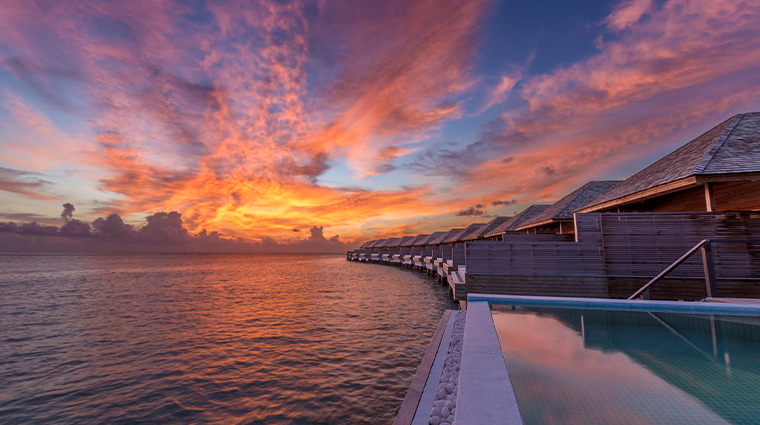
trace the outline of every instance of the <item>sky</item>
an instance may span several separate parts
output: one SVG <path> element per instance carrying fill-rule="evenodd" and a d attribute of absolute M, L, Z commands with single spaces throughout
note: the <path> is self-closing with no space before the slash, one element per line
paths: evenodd
<path fill-rule="evenodd" d="M 194 1 L 4 0 L 0 6 L 0 211 L 0 251 L 36 235 L 30 250 L 60 245 L 66 237 L 85 250 L 87 238 L 142 243 L 245 244 L 249 249 L 339 250 L 370 239 L 443 230 L 518 212 L 529 204 L 555 201 L 589 180 L 625 178 L 737 112 L 760 111 L 760 2 L 731 0 L 515 1 L 510 0 Z"/>

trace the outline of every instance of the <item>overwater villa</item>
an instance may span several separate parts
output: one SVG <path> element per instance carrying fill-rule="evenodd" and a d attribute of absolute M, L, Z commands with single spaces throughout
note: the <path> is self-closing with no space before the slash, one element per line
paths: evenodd
<path fill-rule="evenodd" d="M 602 195 L 620 183 L 622 181 L 592 181 L 585 184 L 560 200 L 537 213 L 526 218 L 520 223 L 514 226 L 515 231 L 530 233 L 575 234 L 574 223 L 574 212 L 585 205 Z"/>
<path fill-rule="evenodd" d="M 760 150 L 758 136 L 760 129 L 760 112 L 753 112 L 734 116 L 632 176 L 578 210 L 579 213 L 598 212 L 640 212 L 729 211 L 760 211 Z"/>
<path fill-rule="evenodd" d="M 755 356 L 760 346 L 760 151 L 760 112 L 735 115 L 623 181 L 590 181 L 551 205 L 532 205 L 512 217 L 497 217 L 491 221 L 434 233 L 367 243 L 346 257 L 352 259 L 398 256 L 401 263 L 438 276 L 467 312 L 446 311 L 393 424 L 541 424 L 548 409 L 560 409 L 569 423 L 676 423 L 755 424 L 759 414 L 760 364 Z M 560 353 L 543 341 L 548 334 L 567 347 Z M 614 408 L 593 413 L 600 394 Z"/>
<path fill-rule="evenodd" d="M 517 226 L 541 212 L 550 206 L 545 204 L 536 204 L 528 207 L 514 216 L 503 221 L 498 225 L 484 233 L 483 239 L 488 240 L 500 241 L 504 240 L 504 236 L 507 234 L 517 233 Z"/>

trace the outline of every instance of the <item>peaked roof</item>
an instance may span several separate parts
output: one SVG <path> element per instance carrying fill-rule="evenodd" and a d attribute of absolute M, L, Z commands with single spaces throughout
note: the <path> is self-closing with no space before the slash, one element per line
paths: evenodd
<path fill-rule="evenodd" d="M 446 243 L 455 242 L 461 241 L 466 234 L 471 233 L 476 230 L 482 227 L 485 223 L 473 223 L 468 226 L 460 231 L 454 234 L 447 238 L 442 242 Z"/>
<path fill-rule="evenodd" d="M 429 241 L 433 238 L 438 237 L 441 232 L 435 232 L 421 239 L 417 242 L 415 242 L 414 246 L 424 245 L 428 244 Z"/>
<path fill-rule="evenodd" d="M 525 229 L 559 220 L 572 220 L 574 211 L 580 208 L 621 183 L 619 180 L 609 181 L 590 181 L 534 216 L 523 221 L 517 228 L 519 230 Z"/>
<path fill-rule="evenodd" d="M 589 211 L 591 207 L 693 176 L 721 175 L 743 173 L 760 173 L 760 112 L 752 112 L 733 116 L 637 173 L 583 207 L 582 211 Z"/>
<path fill-rule="evenodd" d="M 415 236 L 403 236 L 398 244 L 398 246 L 410 246 L 411 242 L 415 239 Z"/>
<path fill-rule="evenodd" d="M 394 247 L 398 246 L 399 241 L 400 243 L 401 238 L 388 238 L 382 246 L 383 247 Z"/>
<path fill-rule="evenodd" d="M 364 243 L 359 247 L 361 248 L 366 248 L 370 246 L 376 240 L 371 240 Z"/>
<path fill-rule="evenodd" d="M 417 236 L 407 245 L 412 246 L 422 245 L 425 239 L 426 240 L 430 235 L 428 234 L 421 234 Z"/>
<path fill-rule="evenodd" d="M 377 240 L 369 247 L 375 248 L 380 247 L 385 243 L 386 239 L 379 239 L 381 240 Z"/>
<path fill-rule="evenodd" d="M 489 232 L 493 230 L 500 225 L 513 217 L 497 217 L 488 223 L 484 224 L 470 232 L 464 234 L 461 240 L 465 241 L 479 239 L 477 238 L 483 237 Z"/>
<path fill-rule="evenodd" d="M 454 228 L 456 229 L 451 229 L 447 234 L 441 241 L 441 243 L 446 243 L 455 242 L 460 235 L 467 229 L 463 228 Z"/>
<path fill-rule="evenodd" d="M 486 237 L 498 235 L 511 231 L 515 231 L 518 226 L 530 218 L 541 212 L 551 206 L 544 204 L 534 204 L 504 222 L 486 234 L 482 235 Z"/>
<path fill-rule="evenodd" d="M 426 240 L 424 244 L 426 245 L 430 245 L 440 243 L 440 242 L 443 238 L 447 236 L 448 232 L 440 231 L 438 232 L 434 232 L 434 233 L 430 235 L 429 239 Z"/>

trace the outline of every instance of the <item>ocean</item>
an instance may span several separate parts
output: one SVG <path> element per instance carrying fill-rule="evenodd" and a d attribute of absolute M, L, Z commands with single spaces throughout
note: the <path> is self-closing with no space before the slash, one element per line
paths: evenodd
<path fill-rule="evenodd" d="M 26 255 L 0 254 L 0 423 L 104 423 L 385 424 L 392 421 L 444 309 L 455 307 L 445 289 L 426 277 L 404 269 L 347 262 L 344 256 L 326 255 L 193 254 L 132 254 Z"/>

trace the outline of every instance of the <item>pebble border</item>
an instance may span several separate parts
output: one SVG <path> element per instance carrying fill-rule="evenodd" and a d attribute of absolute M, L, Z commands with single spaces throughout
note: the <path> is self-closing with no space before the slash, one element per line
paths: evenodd
<path fill-rule="evenodd" d="M 456 401 L 458 389 L 458 382 L 466 316 L 466 312 L 458 314 L 453 325 L 451 340 L 447 352 L 442 373 L 436 393 L 435 401 L 430 413 L 429 425 L 455 425 Z"/>

